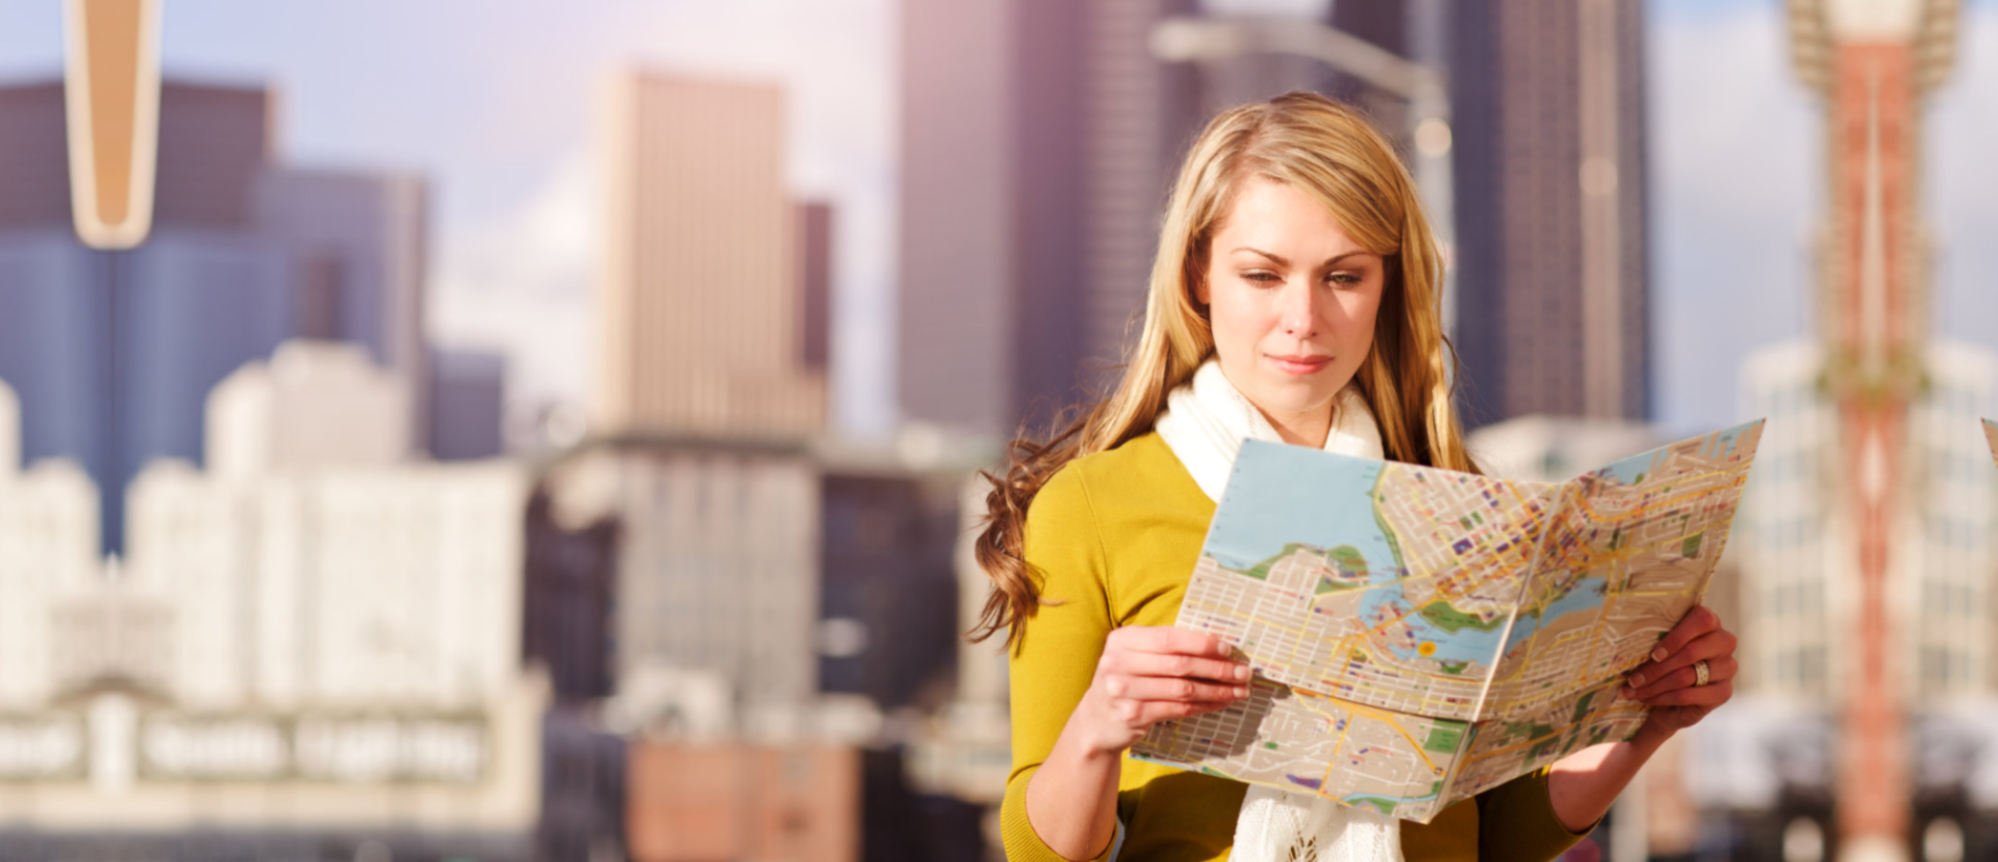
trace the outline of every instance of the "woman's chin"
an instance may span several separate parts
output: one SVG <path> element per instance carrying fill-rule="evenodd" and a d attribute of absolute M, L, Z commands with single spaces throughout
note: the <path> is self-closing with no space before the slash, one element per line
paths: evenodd
<path fill-rule="evenodd" d="M 1322 410 L 1329 411 L 1334 397 L 1338 390 L 1320 385 L 1302 385 L 1303 381 L 1290 381 L 1291 385 L 1269 387 L 1250 400 L 1267 413 L 1279 413 L 1287 415 L 1300 415 Z"/>

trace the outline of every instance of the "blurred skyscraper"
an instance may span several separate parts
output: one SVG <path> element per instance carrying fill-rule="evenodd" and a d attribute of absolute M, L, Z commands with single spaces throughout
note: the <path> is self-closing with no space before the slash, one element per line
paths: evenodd
<path fill-rule="evenodd" d="M 821 538 L 820 686 L 824 691 L 866 695 L 885 710 L 916 705 L 934 708 L 950 696 L 947 687 L 961 634 L 954 611 L 957 604 L 953 557 L 959 530 L 958 493 L 961 471 L 916 472 L 897 465 L 825 458 L 820 485 L 824 522 Z"/>
<path fill-rule="evenodd" d="M 835 219 L 833 207 L 825 202 L 806 202 L 798 205 L 796 211 L 799 242 L 799 283 L 803 331 L 800 362 L 807 370 L 825 374 L 829 373 L 832 350 L 832 312 L 833 248 L 835 240 Z"/>
<path fill-rule="evenodd" d="M 405 439 L 420 446 L 427 369 L 421 346 L 424 190 L 416 178 L 291 170 L 273 162 L 269 94 L 262 89 L 167 82 L 161 87 L 157 178 L 152 233 L 142 245 L 126 251 L 93 251 L 75 239 L 71 223 L 62 83 L 0 87 L 0 216 L 0 373 L 21 395 L 23 459 L 66 457 L 81 463 L 104 491 L 102 539 L 109 550 L 119 548 L 124 534 L 123 488 L 149 460 L 168 457 L 200 462 L 208 390 L 242 363 L 267 355 L 280 341 L 297 336 L 358 342 L 408 381 Z"/>
<path fill-rule="evenodd" d="M 1152 60 L 1146 42 L 1155 21 L 1194 10 L 1191 0 L 910 0 L 902 5 L 902 131 L 899 397 L 903 418 L 981 435 L 1008 436 L 1024 421 L 1038 425 L 1105 378 L 1104 369 L 1120 361 L 1130 326 L 1142 310 L 1161 211 L 1173 172 L 1199 121 L 1193 70 Z"/>
<path fill-rule="evenodd" d="M 0 857 L 95 858 L 127 851 L 152 858 L 301 858 L 334 849 L 346 856 L 374 841 L 395 855 L 525 859 L 537 811 L 538 748 L 546 684 L 521 670 L 521 539 L 529 476 L 518 464 L 428 465 L 407 462 L 407 383 L 354 345 L 289 341 L 270 360 L 248 363 L 215 388 L 207 403 L 207 470 L 174 459 L 152 462 L 130 486 L 130 551 L 123 566 L 97 563 L 87 481 L 59 460 L 1 475 L 0 578 L 6 578 L 8 628 L 0 643 L 0 795 L 13 815 L 0 831 Z"/>
<path fill-rule="evenodd" d="M 348 342 L 364 346 L 372 358 L 409 380 L 411 438 L 420 449 L 435 410 L 420 407 L 430 400 L 429 354 L 424 328 L 424 285 L 429 228 L 426 183 L 418 177 L 363 171 L 281 168 L 264 170 L 253 189 L 253 220 L 257 229 L 278 238 L 290 253 L 292 272 L 290 337 Z"/>
<path fill-rule="evenodd" d="M 1311 91 L 1337 98 L 1364 111 L 1381 131 L 1406 149 L 1410 128 L 1407 100 L 1336 70 L 1319 58 L 1287 53 L 1248 53 L 1203 61 L 1199 66 L 1198 84 L 1202 114 L 1207 117 L 1237 105 L 1264 100 L 1289 91 Z M 1447 15 L 1426 8 L 1422 0 L 1370 0 L 1366 2 L 1329 3 L 1321 20 L 1300 23 L 1325 25 L 1407 59 L 1419 59 L 1415 50 L 1418 34 L 1434 27 L 1439 35 Z"/>
<path fill-rule="evenodd" d="M 1855 678 L 1847 648 L 1858 610 L 1856 561 L 1840 548 L 1856 530 L 1846 516 L 1827 506 L 1827 490 L 1837 483 L 1839 438 L 1836 407 L 1819 394 L 1825 350 L 1813 342 L 1793 342 L 1757 351 L 1742 370 L 1743 414 L 1771 418 L 1732 547 L 1753 579 L 1746 609 L 1752 614 L 1743 652 L 1743 682 L 1749 690 L 1831 704 L 1850 696 Z M 1966 344 L 1946 341 L 1928 345 L 1929 392 L 1911 411 L 1906 469 L 1917 492 L 1891 524 L 1902 544 L 1894 576 L 1902 595 L 1894 651 L 1905 668 L 1898 686 L 1910 698 L 1929 701 L 1998 692 L 1998 667 L 1993 664 L 1995 606 L 1989 583 L 1998 570 L 1998 484 L 1976 419 L 1998 412 L 1998 355 Z"/>
<path fill-rule="evenodd" d="M 75 463 L 57 459 L 44 460 L 25 473 L 18 468 L 18 402 L 10 387 L 0 381 L 0 548 L 0 594 L 7 598 L 0 602 L 0 714 L 23 716 L 58 696 L 64 674 L 51 654 L 59 623 L 50 608 L 94 589 L 100 577 L 97 491 Z M 49 729 L 69 726 L 76 745 L 81 745 L 81 728 L 62 721 L 14 721 L 0 727 L 0 783 L 52 774 L 69 766 L 45 749 L 39 753 L 20 747 L 20 738 L 53 733 L 59 737 L 66 731 Z M 106 638 L 99 653 L 102 661 L 115 661 L 123 643 Z"/>
<path fill-rule="evenodd" d="M 775 87 L 627 70 L 611 82 L 602 145 L 608 167 L 608 225 L 599 318 L 602 334 L 592 437 L 549 464 L 528 512 L 526 656 L 552 669 L 559 704 L 546 718 L 540 859 L 626 858 L 661 858 L 689 845 L 683 826 L 740 854 L 746 829 L 761 828 L 765 810 L 745 803 L 748 786 L 714 795 L 713 773 L 698 799 L 648 792 L 662 784 L 688 786 L 663 739 L 789 744 L 812 731 L 817 683 L 819 488 L 806 443 L 826 428 L 833 213 L 827 204 L 793 202 L 784 185 L 784 94 Z M 437 386 L 471 410 L 493 399 L 477 364 L 441 356 Z M 858 788 L 833 784 L 830 818 L 814 810 L 811 841 L 852 829 Z M 755 760 L 778 752 L 747 743 L 732 749 Z M 720 779 L 742 778 L 736 762 L 724 759 Z M 628 740 L 603 734 L 599 714 Z M 784 825 L 803 816 L 779 804 Z"/>
<path fill-rule="evenodd" d="M 1799 79 L 1821 98 L 1825 111 L 1827 213 L 1817 239 L 1815 340 L 1764 349 L 1743 368 L 1743 408 L 1770 416 L 1763 457 L 1742 506 L 1745 689 L 1804 700 L 1836 723 L 1840 733 L 1824 759 L 1836 766 L 1829 826 L 1850 858 L 1906 858 L 1910 847 L 1939 845 L 1914 836 L 1940 833 L 1964 857 L 1966 827 L 1929 804 L 1938 790 L 1962 799 L 1970 767 L 1965 756 L 1922 754 L 1924 720 L 1989 699 L 1998 687 L 1992 654 L 1998 619 L 1990 584 L 1998 570 L 1998 486 L 1975 418 L 1990 413 L 1998 393 L 1998 355 L 1931 337 L 1931 245 L 1921 202 L 1924 101 L 1951 74 L 1956 50 L 1957 2 L 1798 2 L 1788 5 L 1792 57 Z M 1971 858 L 1987 857 L 1992 849 L 1972 847 Z"/>
<path fill-rule="evenodd" d="M 1607 419 L 1642 419 L 1649 413 L 1649 377 L 1643 4 L 1635 0 L 1496 0 L 1450 4 L 1450 76 L 1455 188 L 1456 343 L 1464 364 L 1461 403 L 1473 425 L 1534 413 Z"/>
<path fill-rule="evenodd" d="M 438 460 L 468 460 L 497 457 L 504 452 L 505 390 L 506 356 L 500 352 L 454 348 L 435 348 L 430 351 L 430 386 L 428 426 L 429 441 L 428 450 Z"/>
<path fill-rule="evenodd" d="M 577 527 L 614 516 L 621 524 L 613 602 L 613 670 L 619 696 L 631 695 L 648 674 L 692 672 L 713 675 L 725 688 L 727 714 L 745 716 L 745 721 L 788 721 L 800 715 L 817 693 L 818 657 L 813 641 L 819 605 L 820 498 L 816 468 L 802 447 L 720 442 L 703 445 L 691 441 L 664 445 L 592 444 L 555 468 L 550 477 L 557 521 Z M 672 703 L 634 703 L 644 722 L 675 708 Z"/>
<path fill-rule="evenodd" d="M 823 334 L 824 318 L 810 320 L 808 251 L 828 247 L 811 243 L 815 221 L 799 212 L 784 188 L 784 99 L 778 87 L 630 71 L 617 77 L 611 87 L 605 141 L 609 212 L 600 313 L 603 334 L 599 365 L 598 434 L 611 436 L 740 435 L 798 438 L 824 429 L 826 401 Z"/>

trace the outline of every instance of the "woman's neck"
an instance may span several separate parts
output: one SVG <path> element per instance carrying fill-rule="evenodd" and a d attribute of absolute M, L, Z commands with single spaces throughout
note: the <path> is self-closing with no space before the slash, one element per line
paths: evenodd
<path fill-rule="evenodd" d="M 1336 405 L 1328 405 L 1323 409 L 1296 414 L 1280 414 L 1265 410 L 1259 406 L 1255 407 L 1277 432 L 1281 440 L 1286 443 L 1311 448 L 1324 448 L 1333 424 L 1333 411 Z"/>

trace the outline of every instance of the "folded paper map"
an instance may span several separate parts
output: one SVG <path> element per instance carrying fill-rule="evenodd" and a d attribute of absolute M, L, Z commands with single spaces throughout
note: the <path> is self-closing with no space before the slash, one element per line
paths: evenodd
<path fill-rule="evenodd" d="M 1982 422 L 1987 440 L 1993 454 L 1994 460 L 1998 462 L 1998 422 L 1988 419 L 1983 419 Z"/>
<path fill-rule="evenodd" d="M 1425 822 L 1450 803 L 1503 783 L 1590 744 L 1626 739 L 1645 721 L 1646 707 L 1617 697 L 1622 674 L 1641 663 L 1663 635 L 1701 599 L 1723 546 L 1763 425 L 1759 421 L 1666 446 L 1562 483 L 1508 480 L 1254 441 L 1244 443 L 1188 587 L 1176 625 L 1218 635 L 1247 655 L 1255 671 L 1250 697 L 1219 712 L 1157 725 L 1130 753 L 1138 759 L 1323 796 Z"/>

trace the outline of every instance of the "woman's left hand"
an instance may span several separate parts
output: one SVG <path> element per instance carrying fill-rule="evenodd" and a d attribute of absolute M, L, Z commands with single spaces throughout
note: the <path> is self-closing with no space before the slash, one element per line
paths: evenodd
<path fill-rule="evenodd" d="M 1650 659 L 1626 674 L 1626 684 L 1619 692 L 1622 697 L 1638 700 L 1652 707 L 1646 724 L 1638 732 L 1668 736 L 1694 724 L 1732 697 L 1732 681 L 1739 669 L 1734 654 L 1738 639 L 1723 627 L 1717 614 L 1702 606 L 1696 606 L 1659 642 Z M 1705 660 L 1708 671 L 1706 685 L 1696 685 L 1699 676 L 1694 664 Z"/>

